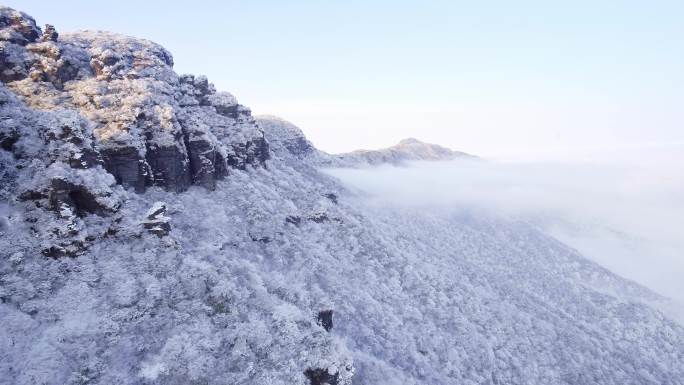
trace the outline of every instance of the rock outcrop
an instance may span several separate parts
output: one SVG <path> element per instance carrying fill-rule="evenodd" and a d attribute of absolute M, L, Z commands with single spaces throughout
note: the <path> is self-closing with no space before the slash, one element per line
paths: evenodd
<path fill-rule="evenodd" d="M 205 76 L 177 75 L 173 70 L 173 57 L 162 47 L 149 41 L 103 32 L 83 32 L 59 35 L 54 26 L 47 24 L 43 32 L 30 16 L 6 7 L 0 8 L 0 147 L 10 154 L 0 170 L 0 177 L 8 182 L 2 188 L 2 196 L 11 196 L 10 190 L 25 202 L 45 211 L 32 227 L 43 238 L 44 254 L 55 257 L 80 255 L 104 230 L 90 230 L 82 219 L 89 215 L 107 216 L 116 213 L 125 195 L 119 186 L 142 194 L 150 186 L 159 186 L 168 191 L 181 192 L 195 184 L 213 190 L 218 180 L 227 176 L 231 168 L 262 167 L 270 156 L 269 146 L 248 109 L 240 105 L 232 95 L 216 91 Z M 157 218 L 148 218 L 149 231 L 161 236 L 168 234 L 168 224 Z"/>
<path fill-rule="evenodd" d="M 317 319 L 317 323 L 323 327 L 327 332 L 331 331 L 333 327 L 333 310 L 331 309 L 326 309 L 328 310 L 323 310 L 318 312 Z"/>
<path fill-rule="evenodd" d="M 8 42 L 12 44 L 25 45 L 31 42 L 35 42 L 41 34 L 40 30 L 37 26 L 35 20 L 27 14 L 9 8 L 3 7 L 0 11 L 0 39 Z"/>
<path fill-rule="evenodd" d="M 270 156 L 268 144 L 248 109 L 238 104 L 233 95 L 217 92 L 205 76 L 177 75 L 173 70 L 173 57 L 162 47 L 149 41 L 110 33 L 89 31 L 60 35 L 52 25 L 47 25 L 43 33 L 30 16 L 2 6 L 0 10 L 0 79 L 31 108 L 50 110 L 66 108 L 77 111 L 92 124 L 96 152 L 106 170 L 114 176 L 117 183 L 141 193 L 149 186 L 160 186 L 169 191 L 183 191 L 193 184 L 213 189 L 217 180 L 226 176 L 231 168 L 243 169 L 249 166 L 262 166 Z M 2 146 L 10 146 L 11 137 L 4 137 Z"/>
<path fill-rule="evenodd" d="M 167 208 L 165 202 L 155 202 L 148 212 L 147 212 L 145 220 L 143 222 L 143 227 L 152 234 L 162 237 L 168 235 L 171 230 L 170 222 L 170 218 L 166 216 Z"/>
<path fill-rule="evenodd" d="M 0 176 L 3 182 L 0 186 L 0 196 L 7 200 L 14 196 L 36 210 L 26 218 L 35 234 L 41 241 L 43 254 L 51 257 L 76 256 L 84 252 L 98 232 L 88 230 L 81 219 L 89 215 L 108 216 L 117 212 L 123 200 L 123 190 L 116 186 L 115 179 L 102 168 L 103 161 L 96 148 L 91 123 L 72 111 L 33 111 L 24 104 L 4 86 L 0 83 L 0 141 L 3 151 L 3 156 L 0 162 Z"/>
<path fill-rule="evenodd" d="M 46 24 L 42 35 L 41 38 L 42 41 L 51 41 L 56 42 L 58 38 L 59 35 L 56 30 L 54 26 L 50 24 Z"/>
<path fill-rule="evenodd" d="M 316 368 L 318 369 L 309 369 L 305 371 L 305 375 L 309 380 L 311 385 L 337 385 L 339 376 L 337 373 L 333 374 L 329 373 L 327 369 Z"/>

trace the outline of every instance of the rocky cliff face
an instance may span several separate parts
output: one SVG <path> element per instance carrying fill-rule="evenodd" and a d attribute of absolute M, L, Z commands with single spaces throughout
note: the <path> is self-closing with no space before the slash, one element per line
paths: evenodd
<path fill-rule="evenodd" d="M 200 226 L 175 223 L 180 206 L 164 202 L 195 184 L 209 194 L 225 178 L 234 186 L 245 183 L 244 173 L 263 171 L 270 157 L 270 148 L 250 112 L 228 93 L 217 92 L 204 76 L 176 75 L 171 55 L 160 46 L 149 41 L 103 32 L 58 33 L 50 24 L 41 30 L 29 15 L 0 6 L 0 322 L 0 384 L 43 384 L 114 383 L 129 384 L 308 383 L 307 371 L 323 373 L 340 385 L 349 384 L 354 369 L 344 347 L 315 322 L 316 301 L 302 307 L 277 299 L 250 270 L 249 262 L 227 255 L 240 250 L 256 256 L 243 242 L 268 243 L 272 233 L 261 234 L 262 221 L 238 219 L 225 227 L 236 239 L 218 239 L 220 259 L 190 273 L 189 265 L 207 257 L 204 241 L 196 244 L 200 259 L 189 257 L 180 239 L 193 239 Z M 81 286 L 73 274 L 85 270 L 95 274 Z M 249 196 L 235 197 L 243 203 L 235 214 L 243 218 Z M 153 259 L 128 265 L 123 259 L 145 255 Z M 216 205 L 236 208 L 225 194 Z M 71 320 L 86 328 L 79 332 L 71 328 Z M 51 337 L 37 337 L 51 328 L 57 332 Z M 206 217 L 205 208 L 192 211 Z M 237 230 L 241 223 L 255 226 Z M 221 219 L 234 216 L 223 211 Z"/>
<path fill-rule="evenodd" d="M 172 68 L 173 62 L 171 54 L 160 46 L 149 41 L 103 32 L 83 32 L 59 35 L 53 26 L 46 26 L 44 34 L 31 17 L 8 8 L 1 8 L 0 13 L 0 78 L 8 89 L 17 94 L 28 107 L 41 110 L 69 109 L 77 112 L 92 124 L 93 146 L 105 169 L 123 186 L 142 193 L 149 186 L 160 186 L 169 191 L 183 191 L 193 184 L 213 189 L 217 180 L 226 176 L 231 168 L 243 169 L 248 166 L 261 166 L 269 156 L 268 145 L 247 108 L 239 105 L 234 97 L 227 93 L 218 93 L 204 76 L 176 75 Z"/>

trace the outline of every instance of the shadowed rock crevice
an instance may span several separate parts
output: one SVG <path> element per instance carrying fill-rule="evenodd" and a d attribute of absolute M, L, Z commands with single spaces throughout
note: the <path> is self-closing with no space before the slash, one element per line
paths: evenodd
<path fill-rule="evenodd" d="M 333 327 L 333 312 L 332 308 L 327 310 L 323 310 L 318 312 L 317 319 L 317 323 L 323 327 L 327 332 L 331 331 Z"/>
<path fill-rule="evenodd" d="M 136 192 L 141 193 L 145 191 L 146 185 L 146 181 L 149 175 L 149 166 L 144 159 L 140 158 L 138 150 L 133 147 L 111 147 L 101 150 L 105 169 L 115 177 L 117 183 L 122 185 L 126 188 L 133 188 Z"/>
<path fill-rule="evenodd" d="M 338 383 L 339 373 L 330 374 L 327 369 L 315 368 L 317 369 L 308 369 L 304 372 L 305 376 L 309 379 L 311 385 L 337 385 Z"/>
<path fill-rule="evenodd" d="M 14 145 L 19 139 L 19 135 L 18 131 L 14 130 L 14 131 L 6 133 L 0 132 L 0 148 L 6 151 L 11 152 Z"/>
<path fill-rule="evenodd" d="M 188 162 L 187 153 L 175 145 L 174 146 L 154 147 L 148 147 L 146 154 L 146 160 L 152 170 L 151 184 L 155 186 L 160 186 L 169 191 L 181 192 L 186 190 L 190 184 L 190 174 L 188 166 Z"/>
<path fill-rule="evenodd" d="M 215 189 L 216 185 L 216 181 L 224 177 L 228 174 L 225 160 L 218 150 L 211 141 L 203 137 L 196 137 L 191 138 L 187 134 L 184 139 L 189 158 L 189 167 L 193 185 L 199 185 L 211 190 Z"/>
<path fill-rule="evenodd" d="M 82 217 L 88 214 L 95 214 L 103 216 L 113 211 L 116 208 L 108 207 L 97 200 L 99 198 L 85 186 L 72 183 L 63 179 L 56 178 L 52 180 L 48 198 L 50 203 L 50 207 L 55 211 L 59 211 L 65 205 L 72 207 L 77 216 Z"/>

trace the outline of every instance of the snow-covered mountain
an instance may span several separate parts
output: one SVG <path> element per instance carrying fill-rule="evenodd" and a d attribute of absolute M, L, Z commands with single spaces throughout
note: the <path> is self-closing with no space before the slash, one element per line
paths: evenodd
<path fill-rule="evenodd" d="M 264 133 L 274 152 L 285 157 L 291 157 L 301 160 L 305 160 L 309 163 L 323 167 L 362 167 L 375 166 L 384 164 L 399 165 L 412 161 L 445 161 L 459 159 L 467 159 L 472 160 L 478 158 L 469 154 L 452 150 L 438 145 L 425 143 L 413 138 L 408 138 L 391 147 L 377 150 L 357 150 L 352 152 L 339 154 L 329 154 L 315 148 L 311 142 L 307 140 L 300 128 L 280 118 L 272 116 L 257 116 L 256 119 L 259 126 L 264 129 Z"/>
<path fill-rule="evenodd" d="M 149 41 L 100 32 L 59 33 L 51 26 L 39 30 L 31 17 L 8 8 L 0 9 L 0 384 L 669 384 L 684 384 L 684 328 L 656 309 L 667 300 L 586 260 L 580 254 L 529 226 L 483 213 L 395 209 L 370 204 L 315 168 L 322 164 L 317 151 L 294 126 L 258 121 L 229 94 L 216 92 L 206 78 L 173 73 L 171 54 Z M 434 154 L 415 143 L 402 144 L 409 154 Z"/>
<path fill-rule="evenodd" d="M 410 161 L 442 161 L 453 160 L 458 158 L 467 159 L 474 159 L 474 156 L 461 152 L 454 151 L 444 147 L 434 144 L 425 143 L 413 138 L 402 139 L 397 145 L 378 150 L 357 150 L 349 153 L 336 155 L 336 157 L 341 165 L 350 164 L 366 164 L 370 165 L 389 164 L 397 165 Z"/>

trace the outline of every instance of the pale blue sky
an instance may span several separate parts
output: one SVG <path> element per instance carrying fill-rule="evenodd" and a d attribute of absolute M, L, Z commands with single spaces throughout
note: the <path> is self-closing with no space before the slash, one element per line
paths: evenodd
<path fill-rule="evenodd" d="M 167 47 L 174 55 L 177 71 L 206 75 L 221 90 L 230 91 L 257 113 L 277 114 L 298 124 L 319 147 L 331 151 L 386 146 L 408 135 L 483 155 L 551 152 L 565 148 L 601 149 L 646 144 L 652 147 L 684 142 L 684 1 L 580 1 L 566 2 L 538 1 L 354 1 L 326 2 L 247 1 L 197 2 L 124 0 L 111 2 L 22 0 L 3 2 L 34 16 L 39 24 L 52 23 L 60 31 L 103 29 L 151 39 Z"/>

